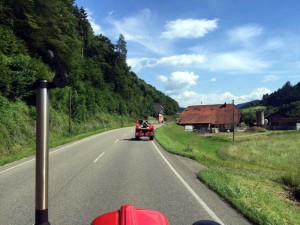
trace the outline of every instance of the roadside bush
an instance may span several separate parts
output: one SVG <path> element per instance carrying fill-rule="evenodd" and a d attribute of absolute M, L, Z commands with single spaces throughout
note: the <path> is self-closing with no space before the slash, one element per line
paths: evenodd
<path fill-rule="evenodd" d="M 8 154 L 10 152 L 12 144 L 11 141 L 9 133 L 6 128 L 6 127 L 1 124 L 0 125 L 0 157 L 1 157 Z"/>

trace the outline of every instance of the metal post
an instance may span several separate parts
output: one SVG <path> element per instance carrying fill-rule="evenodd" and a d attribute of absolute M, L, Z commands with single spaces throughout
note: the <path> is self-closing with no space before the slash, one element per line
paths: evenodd
<path fill-rule="evenodd" d="M 48 141 L 49 137 L 48 133 L 49 127 L 49 110 L 48 103 L 49 105 L 48 90 L 48 80 L 38 80 L 35 85 L 36 85 L 36 106 L 37 114 L 36 137 L 36 198 L 35 225 L 50 225 L 48 218 L 48 178 L 49 156 Z"/>

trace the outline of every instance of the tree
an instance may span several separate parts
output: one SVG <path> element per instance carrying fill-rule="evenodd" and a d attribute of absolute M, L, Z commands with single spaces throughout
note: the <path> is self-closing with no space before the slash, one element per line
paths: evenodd
<path fill-rule="evenodd" d="M 119 57 L 123 59 L 125 61 L 126 61 L 127 55 L 126 43 L 125 38 L 121 33 L 119 36 L 119 38 L 116 45 L 116 52 L 117 52 Z"/>

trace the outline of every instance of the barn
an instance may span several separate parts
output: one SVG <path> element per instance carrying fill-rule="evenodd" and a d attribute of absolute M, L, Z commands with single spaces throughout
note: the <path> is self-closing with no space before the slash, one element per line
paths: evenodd
<path fill-rule="evenodd" d="M 183 125 L 192 125 L 196 130 L 209 132 L 214 128 L 221 130 L 225 130 L 232 129 L 234 123 L 234 128 L 241 122 L 242 112 L 233 104 L 229 104 L 223 103 L 225 104 L 204 105 L 200 105 L 188 106 L 185 110 L 180 113 L 178 120 L 178 124 Z"/>

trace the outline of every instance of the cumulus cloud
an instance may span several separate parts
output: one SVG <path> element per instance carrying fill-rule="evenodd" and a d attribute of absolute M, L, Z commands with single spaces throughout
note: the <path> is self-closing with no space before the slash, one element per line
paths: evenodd
<path fill-rule="evenodd" d="M 160 76 L 159 74 L 158 79 L 163 82 L 168 82 L 168 80 L 169 80 L 167 76 L 161 75 Z"/>
<path fill-rule="evenodd" d="M 131 58 L 127 59 L 127 64 L 131 67 L 133 71 L 138 72 L 145 67 L 148 67 L 152 65 L 156 62 L 156 59 L 152 58 L 143 57 L 141 58 Z"/>
<path fill-rule="evenodd" d="M 204 104 L 202 105 L 217 104 L 221 104 L 225 102 L 229 102 L 231 103 L 233 99 L 235 99 L 234 95 L 228 92 L 222 93 L 221 94 L 213 93 L 206 94 L 198 93 L 194 91 L 185 91 L 181 93 L 176 95 L 171 95 L 174 99 L 178 101 L 180 106 L 182 107 L 186 107 L 190 105 L 199 105 Z"/>
<path fill-rule="evenodd" d="M 206 62 L 206 56 L 199 54 L 183 54 L 179 55 L 176 55 L 159 58 L 148 58 L 144 57 L 140 58 L 131 58 L 127 59 L 127 62 L 130 67 L 136 72 L 137 72 L 146 67 L 167 66 L 188 67 L 201 67 L 200 65 Z"/>
<path fill-rule="evenodd" d="M 204 55 L 196 54 L 183 54 L 181 55 L 176 55 L 165 57 L 163 57 L 157 60 L 155 64 L 153 66 L 160 65 L 164 65 L 181 66 L 191 66 L 195 65 L 202 64 L 206 61 L 206 57 Z"/>
<path fill-rule="evenodd" d="M 188 89 L 190 87 L 197 84 L 196 80 L 200 77 L 193 72 L 187 72 L 175 71 L 177 72 L 173 72 L 170 77 L 163 75 L 158 76 L 158 79 L 162 82 L 166 83 L 165 89 L 167 94 L 177 94 Z"/>
<path fill-rule="evenodd" d="M 87 14 L 87 18 L 89 21 L 93 30 L 94 34 L 98 35 L 102 33 L 103 33 L 100 25 L 98 25 L 93 17 L 93 12 L 87 8 L 85 8 L 85 10 Z"/>
<path fill-rule="evenodd" d="M 210 20 L 204 19 L 179 19 L 172 21 L 168 21 L 165 26 L 165 31 L 161 33 L 162 37 L 167 39 L 186 38 L 197 38 L 205 36 L 207 33 L 212 31 L 216 29 L 217 27 L 217 19 Z"/>
<path fill-rule="evenodd" d="M 245 95 L 238 96 L 233 94 L 229 92 L 219 93 L 207 93 L 209 94 L 198 93 L 194 91 L 189 91 L 187 90 L 180 93 L 175 93 L 170 96 L 177 101 L 178 101 L 180 106 L 182 107 L 186 107 L 190 105 L 213 104 L 221 104 L 225 102 L 230 103 L 234 100 L 236 105 L 237 104 L 248 102 L 254 100 L 261 100 L 263 95 L 265 94 L 269 94 L 272 92 L 268 89 L 263 87 L 264 88 L 258 88 L 254 90 L 250 93 Z"/>

